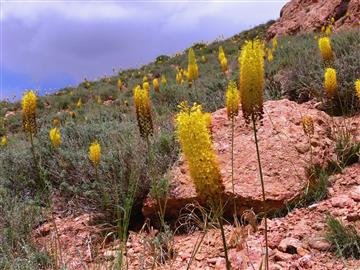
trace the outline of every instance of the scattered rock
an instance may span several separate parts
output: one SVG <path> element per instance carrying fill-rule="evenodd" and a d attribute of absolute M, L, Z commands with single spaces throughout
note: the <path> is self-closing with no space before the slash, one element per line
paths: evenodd
<path fill-rule="evenodd" d="M 352 27 L 357 27 L 359 22 L 360 12 L 359 6 L 360 2 L 359 0 L 319 0 L 315 1 L 303 0 L 292 0 L 285 5 L 281 10 L 280 17 L 268 30 L 268 38 L 272 38 L 276 35 L 281 35 L 294 34 L 300 32 L 308 32 L 321 29 L 324 24 L 328 25 L 331 21 L 331 18 L 334 17 L 335 21 L 334 29 L 337 30 Z"/>
<path fill-rule="evenodd" d="M 360 185 L 354 187 L 353 188 L 350 193 L 350 196 L 354 201 L 359 202 L 360 202 Z"/>
<path fill-rule="evenodd" d="M 291 254 L 298 254 L 298 249 L 303 249 L 303 245 L 300 240 L 293 238 L 289 237 L 284 239 L 280 242 L 280 243 L 278 247 L 279 250 L 286 253 Z"/>
<path fill-rule="evenodd" d="M 321 251 L 325 251 L 329 250 L 331 245 L 329 245 L 331 244 L 323 239 L 314 239 L 310 241 L 309 244 L 311 248 Z"/>
<path fill-rule="evenodd" d="M 292 254 L 282 252 L 278 250 L 277 250 L 274 255 L 274 258 L 275 262 L 282 261 L 288 261 L 292 259 Z"/>
<path fill-rule="evenodd" d="M 349 196 L 345 195 L 341 195 L 333 198 L 332 197 L 331 204 L 333 207 L 343 208 L 351 206 L 354 202 Z"/>

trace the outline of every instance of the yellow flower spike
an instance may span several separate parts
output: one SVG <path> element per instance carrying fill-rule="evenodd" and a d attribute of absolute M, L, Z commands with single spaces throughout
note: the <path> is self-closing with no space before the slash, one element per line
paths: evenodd
<path fill-rule="evenodd" d="M 331 23 L 334 24 L 335 22 L 335 18 L 333 16 L 331 19 Z"/>
<path fill-rule="evenodd" d="M 220 171 L 215 152 L 213 148 L 209 128 L 209 114 L 202 112 L 202 106 L 194 104 L 190 109 L 185 102 L 180 105 L 181 111 L 176 116 L 175 120 L 176 124 L 176 133 L 186 160 L 189 166 L 190 174 L 195 186 L 197 194 L 201 200 L 210 201 L 219 197 L 224 190 L 224 188 Z"/>
<path fill-rule="evenodd" d="M 36 134 L 37 133 L 36 112 L 36 105 L 37 99 L 36 95 L 34 91 L 29 91 L 24 94 L 22 101 L 22 116 L 23 128 L 24 132 L 32 134 Z"/>
<path fill-rule="evenodd" d="M 51 141 L 54 148 L 58 148 L 60 146 L 61 142 L 61 135 L 59 129 L 55 127 L 50 130 L 49 135 Z"/>
<path fill-rule="evenodd" d="M 143 89 L 147 91 L 150 91 L 150 85 L 148 81 L 144 81 L 146 82 L 143 82 Z"/>
<path fill-rule="evenodd" d="M 188 67 L 187 76 L 188 80 L 193 81 L 198 79 L 198 68 L 195 55 L 193 48 L 191 48 L 189 49 L 188 60 Z"/>
<path fill-rule="evenodd" d="M 240 94 L 235 81 L 230 81 L 227 88 L 226 95 L 226 106 L 228 119 L 231 119 L 238 115 L 239 110 L 240 98 Z"/>
<path fill-rule="evenodd" d="M 218 57 L 219 62 L 221 63 L 222 59 L 225 57 L 225 53 L 222 46 L 219 46 L 219 50 Z"/>
<path fill-rule="evenodd" d="M 103 103 L 102 102 L 101 97 L 99 94 L 96 98 L 96 102 L 99 104 Z"/>
<path fill-rule="evenodd" d="M 5 135 L 3 135 L 1 139 L 1 144 L 2 146 L 6 146 L 8 143 L 7 136 Z"/>
<path fill-rule="evenodd" d="M 326 28 L 325 33 L 327 36 L 330 36 L 332 32 L 331 26 L 329 24 Z"/>
<path fill-rule="evenodd" d="M 153 134 L 153 125 L 151 111 L 150 99 L 149 95 L 149 91 L 145 89 L 142 89 L 139 85 L 134 88 L 134 92 L 133 94 L 136 113 L 137 120 L 141 137 L 146 138 L 147 138 Z"/>
<path fill-rule="evenodd" d="M 96 141 L 95 141 L 90 145 L 89 150 L 89 158 L 95 168 L 98 168 L 100 164 L 101 156 L 101 148 L 100 144 Z"/>
<path fill-rule="evenodd" d="M 265 83 L 264 66 L 264 44 L 259 40 L 254 40 L 252 41 L 246 41 L 242 48 L 241 53 L 239 57 L 240 73 L 240 77 L 239 81 L 240 85 L 240 93 L 243 115 L 247 123 L 250 122 L 251 117 L 254 117 L 254 119 L 261 119 L 263 112 L 263 92 Z"/>
<path fill-rule="evenodd" d="M 321 37 L 320 39 L 319 37 L 318 43 L 321 55 L 324 61 L 324 62 L 328 62 L 333 60 L 333 55 L 330 38 L 328 37 Z"/>
<path fill-rule="evenodd" d="M 143 77 L 143 83 L 146 82 L 148 82 L 148 79 L 146 75 Z"/>
<path fill-rule="evenodd" d="M 225 73 L 227 72 L 228 68 L 227 62 L 227 58 L 224 56 L 221 61 L 220 63 L 222 71 Z"/>
<path fill-rule="evenodd" d="M 325 32 L 325 26 L 322 26 L 321 28 L 321 32 Z"/>
<path fill-rule="evenodd" d="M 355 88 L 356 94 L 360 102 L 360 79 L 356 81 L 355 84 Z"/>
<path fill-rule="evenodd" d="M 326 68 L 324 76 L 324 87 L 328 97 L 330 98 L 334 98 L 336 96 L 337 92 L 337 77 L 336 70 L 332 68 Z"/>
<path fill-rule="evenodd" d="M 155 91 L 158 92 L 159 92 L 160 88 L 159 83 L 157 78 L 154 78 L 153 81 L 153 86 Z"/>
<path fill-rule="evenodd" d="M 278 45 L 278 41 L 276 37 L 275 36 L 272 40 L 272 49 L 275 50 L 277 49 Z"/>
<path fill-rule="evenodd" d="M 182 83 L 182 76 L 181 72 L 178 72 L 176 75 L 176 81 L 180 86 Z"/>
<path fill-rule="evenodd" d="M 120 92 L 122 89 L 122 80 L 119 78 L 117 82 L 117 87 Z"/>
<path fill-rule="evenodd" d="M 270 50 L 267 50 L 267 59 L 270 64 L 273 60 L 273 55 L 272 50 L 268 49 Z"/>
<path fill-rule="evenodd" d="M 206 62 L 207 61 L 205 56 L 203 55 L 202 54 L 201 60 L 204 65 Z"/>
<path fill-rule="evenodd" d="M 167 80 L 165 74 L 163 74 L 161 78 L 161 83 L 164 88 L 167 84 Z"/>
<path fill-rule="evenodd" d="M 76 105 L 78 107 L 76 108 L 81 108 L 82 106 L 82 102 L 80 97 Z"/>
<path fill-rule="evenodd" d="M 302 124 L 304 132 L 307 136 L 312 136 L 314 133 L 314 122 L 312 117 L 310 116 L 304 116 L 302 119 Z"/>

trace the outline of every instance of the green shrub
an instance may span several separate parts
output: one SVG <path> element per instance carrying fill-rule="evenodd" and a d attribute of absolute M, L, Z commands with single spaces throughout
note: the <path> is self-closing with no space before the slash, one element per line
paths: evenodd
<path fill-rule="evenodd" d="M 327 233 L 326 238 L 331 244 L 334 251 L 336 251 L 337 255 L 347 258 L 351 257 L 356 259 L 360 259 L 360 235 L 353 226 L 349 225 L 346 226 L 340 221 L 331 216 L 327 216 L 326 222 L 328 229 Z"/>

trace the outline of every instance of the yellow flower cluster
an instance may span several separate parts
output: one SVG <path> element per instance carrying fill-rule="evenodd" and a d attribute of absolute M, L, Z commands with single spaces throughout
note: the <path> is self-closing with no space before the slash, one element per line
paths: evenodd
<path fill-rule="evenodd" d="M 158 92 L 159 92 L 160 88 L 159 83 L 157 78 L 154 78 L 153 81 L 153 86 L 155 91 Z"/>
<path fill-rule="evenodd" d="M 22 112 L 23 130 L 28 133 L 35 134 L 37 133 L 36 112 L 36 103 L 37 99 L 36 95 L 33 91 L 29 91 L 24 94 L 22 101 Z"/>
<path fill-rule="evenodd" d="M 333 53 L 331 45 L 331 42 L 329 37 L 321 37 L 320 39 L 319 37 L 318 43 L 321 55 L 325 63 L 326 62 L 332 61 L 333 57 Z"/>
<path fill-rule="evenodd" d="M 238 115 L 239 110 L 240 96 L 237 86 L 236 82 L 234 81 L 230 81 L 227 88 L 226 95 L 226 107 L 227 111 L 228 119 L 231 119 Z"/>
<path fill-rule="evenodd" d="M 53 146 L 56 148 L 60 146 L 61 142 L 61 135 L 59 129 L 55 127 L 56 128 L 52 128 L 49 133 L 49 136 Z"/>
<path fill-rule="evenodd" d="M 267 59 L 270 64 L 273 60 L 273 54 L 271 49 L 268 49 L 267 52 Z"/>
<path fill-rule="evenodd" d="M 117 82 L 117 87 L 120 92 L 122 89 L 122 80 L 119 78 Z"/>
<path fill-rule="evenodd" d="M 80 97 L 76 105 L 78 107 L 76 108 L 81 108 L 82 106 L 82 102 Z"/>
<path fill-rule="evenodd" d="M 212 143 L 209 131 L 209 113 L 203 113 L 201 105 L 194 104 L 190 109 L 185 102 L 180 105 L 181 111 L 176 116 L 176 131 L 181 147 L 189 166 L 190 174 L 195 186 L 199 198 L 206 201 L 216 198 L 223 192 L 224 188 L 217 158 L 212 146 Z"/>
<path fill-rule="evenodd" d="M 330 36 L 332 32 L 331 26 L 329 25 L 328 25 L 325 30 L 325 34 L 328 36 Z"/>
<path fill-rule="evenodd" d="M 150 90 L 150 85 L 148 81 L 147 80 L 143 82 L 143 89 L 149 92 Z"/>
<path fill-rule="evenodd" d="M 336 96 L 337 92 L 337 77 L 336 70 L 332 68 L 326 68 L 324 76 L 324 87 L 328 97 L 330 98 L 334 98 Z"/>
<path fill-rule="evenodd" d="M 98 168 L 100 163 L 101 157 L 101 148 L 100 144 L 96 141 L 95 141 L 90 145 L 89 150 L 89 158 L 90 160 L 93 164 L 95 168 Z"/>
<path fill-rule="evenodd" d="M 311 116 L 310 116 L 307 115 L 302 118 L 302 124 L 304 132 L 307 136 L 312 136 L 314 133 L 314 122 Z"/>
<path fill-rule="evenodd" d="M 222 46 L 220 46 L 219 49 L 219 53 L 218 57 L 222 71 L 225 73 L 228 69 L 227 59 L 224 51 Z"/>
<path fill-rule="evenodd" d="M 161 78 L 161 83 L 164 88 L 167 84 L 167 80 L 165 74 L 163 74 Z"/>
<path fill-rule="evenodd" d="M 259 40 L 254 40 L 252 41 L 246 41 L 242 48 L 241 53 L 238 60 L 240 67 L 240 92 L 243 115 L 247 123 L 249 122 L 251 117 L 257 118 L 261 119 L 263 112 L 263 93 L 265 81 L 264 72 L 264 44 Z"/>
<path fill-rule="evenodd" d="M 198 68 L 195 55 L 193 48 L 191 48 L 189 49 L 188 60 L 188 72 L 187 76 L 189 81 L 194 81 L 198 79 Z"/>
<path fill-rule="evenodd" d="M 274 37 L 271 42 L 272 42 L 272 50 L 275 51 L 277 49 L 278 45 L 278 41 L 276 37 Z"/>
<path fill-rule="evenodd" d="M 183 73 L 181 68 L 180 67 L 176 75 L 176 82 L 180 85 L 184 84 L 183 83 Z"/>
<path fill-rule="evenodd" d="M 205 56 L 203 55 L 202 54 L 201 60 L 204 65 L 206 62 L 207 61 Z"/>
<path fill-rule="evenodd" d="M 149 95 L 149 91 L 145 89 L 142 89 L 139 85 L 134 88 L 134 93 L 133 93 L 137 119 L 140 132 L 140 135 L 144 138 L 148 138 L 148 136 L 152 135 L 153 131 L 153 126 L 151 112 L 150 100 Z"/>
<path fill-rule="evenodd" d="M 360 102 L 360 79 L 356 81 L 355 84 L 355 89 L 357 96 Z"/>
<path fill-rule="evenodd" d="M 2 146 L 6 146 L 8 142 L 7 141 L 7 136 L 5 135 L 3 135 L 1 139 L 1 144 Z"/>

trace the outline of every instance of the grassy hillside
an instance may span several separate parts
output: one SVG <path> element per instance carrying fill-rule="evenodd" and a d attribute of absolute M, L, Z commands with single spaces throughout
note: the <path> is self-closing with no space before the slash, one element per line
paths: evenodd
<path fill-rule="evenodd" d="M 43 221 L 45 213 L 44 209 L 50 205 L 49 194 L 58 190 L 76 205 L 72 211 L 96 209 L 106 214 L 104 218 L 107 222 L 114 223 L 120 217 L 120 207 L 127 207 L 129 196 L 135 183 L 141 183 L 136 191 L 134 212 L 138 212 L 143 199 L 149 192 L 153 194 L 166 192 L 167 179 L 172 176 L 166 174 L 178 157 L 179 149 L 174 133 L 173 116 L 178 110 L 177 105 L 182 101 L 196 102 L 202 104 L 205 110 L 211 112 L 224 107 L 224 92 L 229 79 L 237 80 L 239 71 L 238 62 L 239 49 L 245 40 L 257 37 L 263 39 L 270 22 L 225 40 L 217 41 L 207 44 L 194 44 L 199 68 L 200 79 L 189 90 L 186 80 L 183 85 L 178 85 L 175 80 L 178 66 L 187 69 L 187 50 L 174 57 L 160 57 L 154 62 L 137 69 L 127 70 L 115 74 L 110 74 L 98 81 L 85 82 L 74 88 L 65 88 L 52 95 L 43 96 L 38 99 L 38 121 L 39 131 L 34 142 L 40 169 L 40 175 L 33 165 L 29 141 L 22 131 L 20 109 L 21 103 L 0 102 L 0 135 L 8 135 L 8 146 L 0 148 L 0 269 L 36 269 L 52 262 L 47 254 L 37 253 L 30 240 L 30 231 Z M 313 34 L 280 38 L 272 63 L 266 62 L 266 90 L 265 94 L 267 99 L 278 99 L 286 97 L 299 102 L 304 102 L 312 98 L 323 99 L 323 80 L 324 66 Z M 344 102 L 339 113 L 353 113 L 359 110 L 359 103 L 355 97 L 354 81 L 360 77 L 360 30 L 353 30 L 332 35 L 333 47 L 336 56 L 334 66 L 338 70 L 339 92 Z M 149 75 L 150 86 L 152 75 L 166 75 L 167 87 L 161 87 L 159 94 L 151 89 L 151 98 L 155 131 L 151 141 L 153 158 L 150 162 L 146 154 L 146 144 L 140 137 L 133 106 L 132 89 L 143 80 L 144 75 Z M 88 147 L 95 139 L 102 145 L 102 155 L 98 178 L 88 158 Z M 55 151 L 48 140 L 53 118 L 59 118 L 61 122 L 60 130 L 62 138 L 61 147 Z M 228 79 L 221 71 L 218 59 L 218 49 L 221 44 L 224 49 L 229 62 L 230 73 Z M 339 108 L 336 101 L 324 104 L 324 109 Z M 4 116 L 7 111 L 16 111 L 16 115 L 5 120 Z M 120 92 L 117 87 L 118 78 L 122 79 L 124 86 Z M 102 101 L 112 99 L 111 104 L 105 105 L 99 102 L 99 96 Z M 41 177 L 46 186 L 39 186 L 36 179 Z M 79 109 L 76 105 L 80 98 L 83 104 Z M 206 63 L 201 62 L 201 55 L 206 56 Z M 75 112 L 75 117 L 70 116 L 69 111 Z"/>

